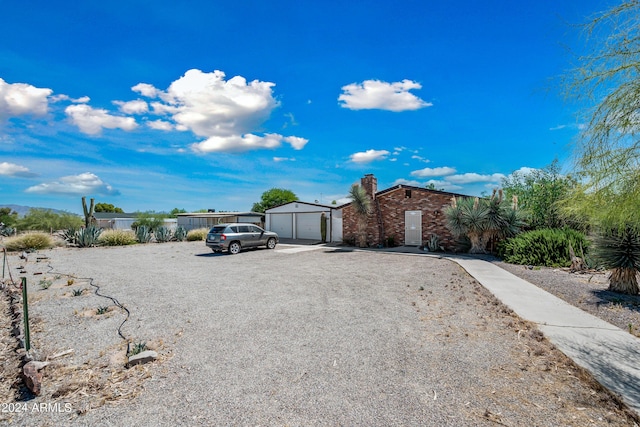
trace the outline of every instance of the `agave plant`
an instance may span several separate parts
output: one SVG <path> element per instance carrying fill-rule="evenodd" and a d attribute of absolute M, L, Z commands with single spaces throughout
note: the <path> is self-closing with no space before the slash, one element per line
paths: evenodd
<path fill-rule="evenodd" d="M 178 226 L 175 231 L 174 234 L 174 236 L 175 240 L 179 241 L 183 241 L 186 239 L 187 235 L 187 230 L 182 226 Z"/>
<path fill-rule="evenodd" d="M 96 245 L 100 236 L 102 229 L 92 225 L 84 228 L 79 229 L 76 233 L 76 244 L 80 247 L 91 247 Z"/>
<path fill-rule="evenodd" d="M 161 243 L 168 242 L 173 238 L 171 230 L 167 227 L 163 226 L 159 226 L 155 231 L 154 233 L 156 241 L 156 242 Z"/>
<path fill-rule="evenodd" d="M 61 236 L 64 240 L 73 245 L 77 243 L 77 234 L 78 230 L 74 227 L 71 227 L 61 231 Z"/>
<path fill-rule="evenodd" d="M 152 237 L 150 230 L 147 226 L 143 225 L 137 227 L 136 232 L 136 238 L 139 243 L 149 243 Z"/>
<path fill-rule="evenodd" d="M 609 290 L 616 292 L 634 295 L 638 295 L 640 292 L 638 285 L 637 275 L 640 270 L 640 232 L 637 227 L 626 225 L 622 227 L 610 227 L 603 230 L 595 240 L 595 248 L 594 255 L 601 266 L 611 271 L 609 277 Z"/>

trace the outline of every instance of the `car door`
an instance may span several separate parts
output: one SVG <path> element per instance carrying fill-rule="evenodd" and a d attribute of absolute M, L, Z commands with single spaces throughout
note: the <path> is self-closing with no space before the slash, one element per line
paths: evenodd
<path fill-rule="evenodd" d="M 252 233 L 251 226 L 247 225 L 238 225 L 238 232 L 240 235 L 240 240 L 243 247 L 251 247 L 257 245 L 255 233 Z"/>
<path fill-rule="evenodd" d="M 266 245 L 267 236 L 263 229 L 259 227 L 252 225 L 250 227 L 255 238 L 256 245 L 259 246 Z"/>

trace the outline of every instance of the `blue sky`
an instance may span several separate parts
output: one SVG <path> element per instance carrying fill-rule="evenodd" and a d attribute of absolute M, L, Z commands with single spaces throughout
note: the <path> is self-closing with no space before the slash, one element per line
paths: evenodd
<path fill-rule="evenodd" d="M 473 196 L 500 186 L 501 178 L 521 168 L 542 168 L 558 158 L 569 170 L 571 147 L 581 127 L 574 114 L 579 107 L 564 102 L 557 78 L 574 64 L 571 49 L 579 49 L 583 40 L 575 26 L 612 3 L 594 0 L 484 1 L 194 1 L 185 2 L 151 1 L 66 2 L 38 1 L 4 3 L 0 24 L 0 203 L 39 206 L 81 213 L 81 195 L 131 211 L 186 209 L 249 210 L 264 191 L 274 187 L 291 189 L 302 201 L 343 201 L 351 185 L 368 172 L 377 175 L 379 190 L 401 183 L 422 186 L 432 182 L 439 188 Z"/>

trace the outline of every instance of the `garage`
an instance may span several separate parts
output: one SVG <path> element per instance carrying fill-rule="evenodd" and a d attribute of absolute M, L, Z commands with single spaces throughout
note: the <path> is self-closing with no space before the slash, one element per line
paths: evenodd
<path fill-rule="evenodd" d="M 271 215 L 271 221 L 270 227 L 266 228 L 270 231 L 273 231 L 277 233 L 280 238 L 293 238 L 293 213 L 275 213 Z"/>
<path fill-rule="evenodd" d="M 265 229 L 276 232 L 280 238 L 291 239 L 322 241 L 321 224 L 321 217 L 324 212 L 327 226 L 326 231 L 326 242 L 340 242 L 342 239 L 342 212 L 333 205 L 326 205 L 296 201 L 271 208 L 265 211 Z"/>

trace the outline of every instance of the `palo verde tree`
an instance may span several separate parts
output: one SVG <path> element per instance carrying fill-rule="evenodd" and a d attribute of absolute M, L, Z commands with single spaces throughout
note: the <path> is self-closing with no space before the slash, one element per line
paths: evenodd
<path fill-rule="evenodd" d="M 117 213 L 124 213 L 124 212 L 121 208 L 117 207 L 112 204 L 108 203 L 97 203 L 95 206 L 95 212 Z"/>
<path fill-rule="evenodd" d="M 603 266 L 611 270 L 609 290 L 638 295 L 637 274 L 640 270 L 640 247 L 636 244 L 640 225 L 640 0 L 630 0 L 599 14 L 584 26 L 587 37 L 586 54 L 578 57 L 578 66 L 566 75 L 565 84 L 569 95 L 581 103 L 582 116 L 580 121 L 585 123 L 576 151 L 576 176 L 580 182 L 566 203 L 566 211 L 586 216 L 599 234 L 595 249 Z"/>
<path fill-rule="evenodd" d="M 290 190 L 279 188 L 273 188 L 262 193 L 260 202 L 255 202 L 251 210 L 254 212 L 259 212 L 264 213 L 266 210 L 279 205 L 295 201 L 299 198 Z"/>
<path fill-rule="evenodd" d="M 507 201 L 517 195 L 519 208 L 527 218 L 528 226 L 534 229 L 547 228 L 562 228 L 566 226 L 581 228 L 573 221 L 561 212 L 560 203 L 577 184 L 576 180 L 570 176 L 561 174 L 559 163 L 556 158 L 552 163 L 544 168 L 525 171 L 519 170 L 502 179 L 502 186 Z"/>

